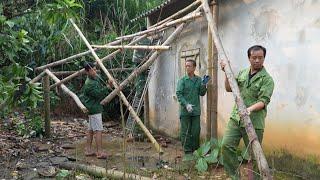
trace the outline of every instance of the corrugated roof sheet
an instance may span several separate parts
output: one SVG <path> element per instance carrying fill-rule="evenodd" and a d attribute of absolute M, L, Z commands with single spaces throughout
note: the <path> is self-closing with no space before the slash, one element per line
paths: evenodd
<path fill-rule="evenodd" d="M 155 12 L 168 5 L 174 2 L 179 1 L 177 0 L 167 0 L 165 1 L 161 4 L 152 9 L 146 11 L 141 13 L 141 14 L 136 17 L 129 22 L 133 22 L 139 19 L 147 16 Z"/>

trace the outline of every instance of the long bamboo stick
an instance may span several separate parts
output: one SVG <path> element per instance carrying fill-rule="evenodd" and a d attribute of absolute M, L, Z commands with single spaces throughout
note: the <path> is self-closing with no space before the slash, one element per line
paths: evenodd
<path fill-rule="evenodd" d="M 202 16 L 201 12 L 194 12 L 190 14 L 181 18 L 175 20 L 161 25 L 153 28 L 148 29 L 144 31 L 142 31 L 132 34 L 116 38 L 117 39 L 127 40 L 130 39 L 135 38 L 133 37 L 138 36 L 152 32 L 157 32 L 163 29 L 171 27 L 176 25 L 179 24 L 189 21 Z"/>
<path fill-rule="evenodd" d="M 156 51 L 150 57 L 144 64 L 132 72 L 127 79 L 124 80 L 119 86 L 119 88 L 114 89 L 108 96 L 101 101 L 101 104 L 105 104 L 111 101 L 124 87 L 134 79 L 141 73 L 147 70 L 149 66 L 151 66 L 160 54 L 162 52 Z M 185 24 L 185 23 L 182 24 L 178 26 L 178 27 L 168 38 L 162 45 L 167 45 L 172 43 L 176 36 L 180 34 Z"/>
<path fill-rule="evenodd" d="M 122 100 L 124 104 L 128 107 L 128 109 L 132 116 L 140 126 L 141 128 L 150 140 L 151 142 L 159 153 L 161 154 L 163 153 L 162 149 L 156 140 L 145 126 L 128 101 L 122 92 L 120 91 L 118 95 Z M 102 70 L 112 82 L 113 86 L 118 89 L 118 85 L 115 80 L 105 67 L 102 62 L 97 55 L 81 31 L 78 27 L 73 21 L 71 18 L 70 21 L 78 33 L 89 49 L 94 57 L 96 61 Z"/>
<path fill-rule="evenodd" d="M 242 98 L 241 97 L 239 88 L 237 83 L 234 77 L 231 67 L 229 63 L 225 63 L 227 64 L 225 68 L 225 73 L 228 80 L 234 96 L 238 109 L 241 120 L 244 122 L 245 128 L 252 146 L 253 151 L 261 174 L 262 174 L 263 179 L 272 179 L 272 178 L 268 164 L 263 152 L 262 148 L 259 142 L 254 128 L 251 121 L 250 117 L 246 112 L 246 107 Z M 225 60 L 229 59 L 228 58 L 225 53 L 219 35 L 217 31 L 215 21 L 214 23 L 212 12 L 211 14 L 210 9 L 207 0 L 201 0 L 202 2 L 202 6 L 206 16 L 208 23 L 209 26 L 212 33 L 214 43 L 215 43 L 217 49 L 221 56 L 221 59 Z"/>
<path fill-rule="evenodd" d="M 92 45 L 92 47 L 97 48 L 115 49 L 138 49 L 155 50 L 166 50 L 170 49 L 170 46 L 152 46 L 142 45 L 130 46 L 126 45 L 120 46 L 122 45 L 116 46 L 100 45 Z"/>
<path fill-rule="evenodd" d="M 84 106 L 80 100 L 77 95 L 70 90 L 63 84 L 61 84 L 61 89 L 67 94 L 74 99 L 75 102 L 80 109 L 85 113 L 89 112 L 88 111 L 86 107 Z M 46 74 L 50 76 L 55 82 L 59 82 L 60 81 L 50 70 L 46 69 L 45 70 Z"/>
<path fill-rule="evenodd" d="M 78 71 L 57 71 L 55 72 L 51 72 L 56 76 L 68 76 L 75 73 L 76 72 Z M 109 71 L 114 72 L 129 71 L 131 71 L 135 69 L 133 68 L 115 68 L 111 69 L 108 69 Z M 102 71 L 98 70 L 95 72 L 99 73 Z"/>
<path fill-rule="evenodd" d="M 151 178 L 142 176 L 136 174 L 128 173 L 123 173 L 125 172 L 109 169 L 111 170 L 105 170 L 107 169 L 97 166 L 90 166 L 82 164 L 76 163 L 67 162 L 63 162 L 59 164 L 59 167 L 71 170 L 78 170 L 83 171 L 93 176 L 98 177 L 109 177 L 119 179 L 124 179 L 143 180 L 151 180 Z"/>
<path fill-rule="evenodd" d="M 90 51 L 89 50 L 75 55 L 73 55 L 64 59 L 53 62 L 36 68 L 34 69 L 37 71 L 43 70 L 47 68 L 56 66 L 62 64 L 63 64 L 77 58 L 81 57 L 85 55 L 90 54 Z M 120 43 L 121 43 L 122 40 L 118 40 L 111 42 L 106 45 L 116 45 Z M 97 50 L 101 50 L 98 48 L 93 49 L 96 51 Z"/>
<path fill-rule="evenodd" d="M 149 27 L 151 28 L 161 25 L 164 23 L 168 22 L 168 21 L 180 16 L 181 15 L 187 12 L 196 6 L 197 6 L 202 3 L 201 2 L 200 0 L 196 0 L 196 1 L 192 3 L 183 9 L 170 16 L 159 22 Z"/>
<path fill-rule="evenodd" d="M 41 72 L 41 73 L 31 80 L 30 79 L 29 83 L 34 83 L 40 80 L 45 74 L 45 72 Z"/>
<path fill-rule="evenodd" d="M 70 75 L 62 80 L 61 81 L 61 82 L 53 84 L 52 86 L 51 84 L 51 88 L 53 88 L 61 84 L 71 80 L 72 79 L 84 73 L 85 71 L 85 70 L 83 67 L 82 69 L 78 71 L 73 74 Z M 109 60 L 114 57 L 120 52 L 123 50 L 119 49 L 115 51 L 101 59 L 102 62 L 108 60 Z M 147 35 L 142 35 L 144 36 L 139 37 L 128 44 L 128 45 L 132 45 L 137 43 L 138 42 L 142 40 L 142 39 L 147 37 Z"/>

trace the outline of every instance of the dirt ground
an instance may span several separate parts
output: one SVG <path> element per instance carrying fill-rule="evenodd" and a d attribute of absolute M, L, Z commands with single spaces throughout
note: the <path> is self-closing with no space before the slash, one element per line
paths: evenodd
<path fill-rule="evenodd" d="M 86 141 L 85 136 L 87 127 L 85 119 L 77 118 L 58 118 L 53 121 L 51 126 L 52 134 L 52 138 L 36 138 L 22 137 L 17 135 L 16 131 L 4 127 L 3 123 L 0 123 L 0 179 L 55 179 L 62 172 L 62 168 L 58 168 L 61 162 L 70 162 L 90 166 L 94 165 L 108 169 L 123 171 L 156 179 L 228 179 L 221 166 L 214 165 L 209 166 L 209 171 L 204 173 L 198 173 L 194 167 L 194 162 L 186 162 L 182 161 L 183 153 L 180 142 L 174 139 L 155 134 L 153 135 L 162 146 L 164 153 L 160 156 L 151 143 L 141 135 L 136 137 L 135 140 L 128 142 L 123 140 L 123 132 L 118 122 L 110 121 L 104 123 L 103 148 L 109 156 L 106 160 L 98 159 L 94 156 L 87 158 L 84 154 L 85 145 Z M 68 170 L 68 179 L 96 179 L 92 176 L 87 175 L 77 170 Z M 247 165 L 243 164 L 241 168 L 242 179 L 247 179 Z M 279 179 L 290 179 L 285 176 Z M 124 149 L 124 141 L 126 147 Z"/>

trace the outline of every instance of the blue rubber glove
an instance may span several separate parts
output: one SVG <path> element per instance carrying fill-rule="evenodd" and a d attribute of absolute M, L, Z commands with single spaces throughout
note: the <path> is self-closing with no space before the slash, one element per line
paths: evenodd
<path fill-rule="evenodd" d="M 202 83 L 203 85 L 207 85 L 207 84 L 211 78 L 210 77 L 209 75 L 204 75 L 202 79 Z"/>

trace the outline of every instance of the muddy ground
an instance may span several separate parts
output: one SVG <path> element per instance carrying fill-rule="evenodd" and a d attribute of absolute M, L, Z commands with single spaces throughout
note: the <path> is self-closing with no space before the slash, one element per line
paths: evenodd
<path fill-rule="evenodd" d="M 105 160 L 98 159 L 94 156 L 90 157 L 85 157 L 84 152 L 85 147 L 86 119 L 76 118 L 56 118 L 52 123 L 52 138 L 26 137 L 20 137 L 14 130 L 10 130 L 1 123 L 0 140 L 0 179 L 55 179 L 60 176 L 69 179 L 97 179 L 78 170 L 73 170 L 65 171 L 58 166 L 62 162 L 70 162 L 90 166 L 94 165 L 108 169 L 124 171 L 156 179 L 228 179 L 221 166 L 214 165 L 210 166 L 208 172 L 204 173 L 198 173 L 194 167 L 194 162 L 186 162 L 182 161 L 183 154 L 180 142 L 176 140 L 156 134 L 153 135 L 162 146 L 164 154 L 160 156 L 150 142 L 141 135 L 136 137 L 134 141 L 128 141 L 123 139 L 123 132 L 118 122 L 110 121 L 104 123 L 103 148 L 108 153 L 108 158 Z M 243 164 L 241 170 L 243 179 L 247 179 L 247 165 Z M 282 175 L 280 179 L 303 179 L 303 177 L 298 177 Z M 126 147 L 124 150 L 124 141 Z"/>

